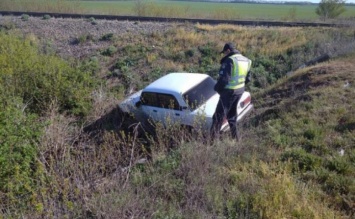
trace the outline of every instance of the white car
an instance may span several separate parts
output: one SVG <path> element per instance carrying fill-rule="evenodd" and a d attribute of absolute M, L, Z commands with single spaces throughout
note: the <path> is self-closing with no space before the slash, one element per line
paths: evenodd
<path fill-rule="evenodd" d="M 209 131 L 212 124 L 212 118 L 219 100 L 219 94 L 214 89 L 216 81 L 206 74 L 196 73 L 170 73 L 153 82 L 142 90 L 135 93 L 127 98 L 119 104 L 119 108 L 125 113 L 132 115 L 137 121 L 144 122 L 150 119 L 155 122 L 160 122 L 165 125 L 173 123 L 181 125 L 185 127 L 196 129 L 201 128 L 205 131 Z M 251 96 L 249 92 L 244 92 L 237 106 L 237 121 L 241 120 L 252 110 L 253 106 L 251 102 Z M 221 131 L 225 131 L 230 128 L 226 119 L 222 126 Z"/>

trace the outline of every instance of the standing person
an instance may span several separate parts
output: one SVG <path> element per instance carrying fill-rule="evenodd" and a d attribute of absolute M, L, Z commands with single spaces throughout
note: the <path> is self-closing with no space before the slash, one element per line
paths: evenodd
<path fill-rule="evenodd" d="M 240 139 L 237 130 L 237 104 L 245 89 L 245 84 L 250 81 L 250 74 L 251 60 L 250 60 L 242 55 L 240 53 L 235 47 L 233 43 L 225 43 L 222 53 L 225 55 L 220 61 L 221 65 L 217 82 L 214 88 L 215 91 L 219 93 L 220 97 L 219 101 L 212 119 L 211 136 L 212 140 L 217 137 L 219 137 L 219 133 L 224 120 L 226 118 L 229 124 L 231 131 L 232 137 L 238 140 Z"/>

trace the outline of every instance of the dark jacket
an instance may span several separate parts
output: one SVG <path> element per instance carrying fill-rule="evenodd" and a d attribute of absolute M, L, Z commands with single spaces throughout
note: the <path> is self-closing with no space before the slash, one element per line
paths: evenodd
<path fill-rule="evenodd" d="M 239 50 L 234 50 L 220 60 L 221 65 L 219 73 L 219 77 L 215 86 L 214 85 L 214 90 L 221 95 L 226 92 L 229 90 L 225 88 L 229 81 L 231 77 L 233 68 L 233 60 L 229 57 L 236 54 L 240 54 Z M 234 91 L 235 94 L 242 94 L 246 88 L 244 87 Z M 251 79 L 251 75 L 249 71 L 246 77 L 245 84 L 249 83 Z"/>

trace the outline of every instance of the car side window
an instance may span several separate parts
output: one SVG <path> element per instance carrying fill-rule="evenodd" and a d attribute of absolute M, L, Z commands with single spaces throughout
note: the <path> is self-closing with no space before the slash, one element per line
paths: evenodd
<path fill-rule="evenodd" d="M 167 94 L 158 94 L 158 96 L 160 107 L 164 108 L 169 109 L 179 110 L 179 105 L 175 97 L 171 95 Z"/>
<path fill-rule="evenodd" d="M 141 96 L 141 101 L 143 105 L 153 106 L 158 107 L 159 104 L 158 103 L 157 94 L 156 93 L 148 92 L 143 92 Z"/>
<path fill-rule="evenodd" d="M 173 95 L 167 94 L 158 93 L 150 92 L 143 92 L 141 96 L 141 100 L 143 105 L 151 106 L 156 107 L 168 109 L 180 110 L 179 104 L 175 97 Z"/>

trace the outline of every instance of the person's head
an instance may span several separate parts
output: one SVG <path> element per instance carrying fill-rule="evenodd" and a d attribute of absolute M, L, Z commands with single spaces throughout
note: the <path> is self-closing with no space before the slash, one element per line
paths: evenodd
<path fill-rule="evenodd" d="M 225 44 L 222 51 L 220 52 L 223 53 L 225 55 L 227 55 L 232 52 L 238 52 L 236 49 L 235 45 L 233 43 L 229 42 Z"/>

